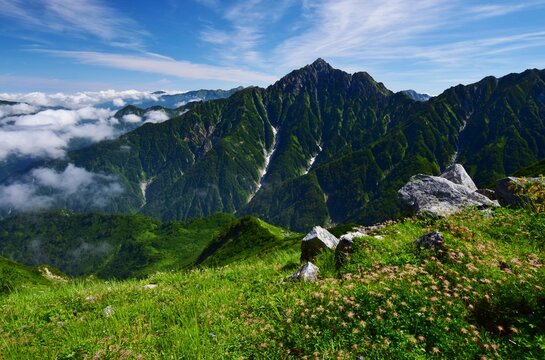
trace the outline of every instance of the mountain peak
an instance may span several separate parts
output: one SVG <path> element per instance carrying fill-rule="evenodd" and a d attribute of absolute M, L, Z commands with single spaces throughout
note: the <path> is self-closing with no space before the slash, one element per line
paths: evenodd
<path fill-rule="evenodd" d="M 331 65 L 321 58 L 317 58 L 310 66 L 311 67 L 318 71 L 330 70 L 333 69 Z"/>

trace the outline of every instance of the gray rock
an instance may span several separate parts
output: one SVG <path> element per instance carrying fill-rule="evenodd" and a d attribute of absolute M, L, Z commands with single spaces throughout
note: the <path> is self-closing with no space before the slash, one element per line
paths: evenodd
<path fill-rule="evenodd" d="M 290 279 L 295 280 L 312 281 L 316 281 L 319 269 L 319 268 L 310 262 L 306 262 L 299 270 L 290 276 Z"/>
<path fill-rule="evenodd" d="M 114 310 L 112 306 L 108 305 L 104 310 L 104 313 L 106 317 L 110 317 L 113 314 Z"/>
<path fill-rule="evenodd" d="M 434 217 L 441 217 L 450 215 L 461 211 L 465 208 L 472 207 L 476 207 L 480 209 L 499 207 L 498 201 L 493 201 L 463 185 L 456 184 L 442 177 L 428 176 L 419 174 L 412 177 L 406 185 L 401 188 L 398 192 L 400 199 L 405 206 L 418 215 L 426 215 Z"/>
<path fill-rule="evenodd" d="M 478 189 L 477 192 L 478 193 L 485 196 L 491 200 L 498 200 L 495 191 L 491 189 Z"/>
<path fill-rule="evenodd" d="M 472 191 L 477 191 L 478 189 L 471 177 L 467 173 L 464 167 L 460 164 L 456 163 L 448 167 L 440 176 L 441 177 L 451 181 L 456 184 L 465 186 Z"/>
<path fill-rule="evenodd" d="M 522 207 L 532 202 L 527 196 L 521 195 L 518 189 L 524 186 L 524 182 L 537 182 L 542 183 L 545 187 L 545 180 L 541 178 L 534 177 L 528 178 L 524 178 L 509 177 L 498 180 L 496 183 L 496 195 L 500 203 L 504 206 L 517 207 Z"/>
<path fill-rule="evenodd" d="M 346 258 L 354 251 L 353 244 L 353 239 L 360 236 L 352 236 L 353 233 L 347 233 L 349 234 L 342 235 L 337 246 L 335 250 L 335 256 L 337 268 L 341 266 L 345 263 Z"/>
<path fill-rule="evenodd" d="M 145 289 L 153 289 L 158 287 L 158 285 L 156 284 L 148 284 L 143 287 Z"/>
<path fill-rule="evenodd" d="M 415 240 L 414 243 L 418 250 L 423 249 L 434 250 L 438 250 L 444 248 L 444 239 L 439 232 L 430 232 Z"/>
<path fill-rule="evenodd" d="M 360 231 L 355 231 L 353 232 L 349 232 L 341 236 L 339 240 L 339 244 L 336 246 L 339 246 L 343 239 L 345 239 L 351 241 L 358 237 L 363 237 L 367 235 L 367 234 Z"/>
<path fill-rule="evenodd" d="M 320 252 L 325 249 L 335 249 L 339 241 L 337 238 L 328 231 L 319 226 L 315 226 L 303 239 L 301 245 L 301 261 L 308 261 L 313 259 Z"/>

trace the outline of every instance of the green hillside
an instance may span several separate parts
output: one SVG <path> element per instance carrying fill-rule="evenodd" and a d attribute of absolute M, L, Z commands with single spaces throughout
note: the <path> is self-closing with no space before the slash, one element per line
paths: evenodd
<path fill-rule="evenodd" d="M 297 250 L 300 246 L 301 234 L 293 233 L 268 224 L 256 218 L 250 216 L 246 216 L 232 223 L 224 228 L 206 247 L 196 261 L 196 265 L 219 266 L 223 266 L 235 262 L 255 257 L 262 258 L 276 251 L 280 251 L 284 249 L 293 249 Z"/>
<path fill-rule="evenodd" d="M 262 358 L 275 359 L 330 358 L 424 359 L 431 358 L 465 359 L 522 358 L 540 359 L 545 357 L 545 291 L 543 287 L 545 276 L 544 217 L 526 212 L 500 209 L 491 214 L 468 212 L 437 221 L 409 219 L 374 231 L 374 235 L 381 235 L 382 239 L 371 236 L 355 239 L 355 250 L 340 269 L 336 269 L 333 256 L 325 252 L 315 262 L 320 268 L 319 280 L 312 284 L 287 280 L 299 258 L 299 251 L 291 247 L 264 256 L 240 259 L 222 267 L 204 267 L 197 270 L 155 274 L 144 280 L 111 281 L 77 280 L 49 289 L 26 289 L 0 299 L 0 354 L 9 359 L 50 358 L 184 358 L 217 359 Z M 438 230 L 445 237 L 445 248 L 440 251 L 417 251 L 413 242 L 419 235 Z"/>
<path fill-rule="evenodd" d="M 65 211 L 22 214 L 0 221 L 0 254 L 21 263 L 33 266 L 48 264 L 71 276 L 96 275 L 102 278 L 123 278 L 141 276 L 163 270 L 177 269 L 189 266 L 194 262 L 203 249 L 218 231 L 235 219 L 232 215 L 218 214 L 206 219 L 196 219 L 189 223 L 173 222 L 163 222 L 140 215 L 76 214 Z"/>
<path fill-rule="evenodd" d="M 15 290 L 21 290 L 26 287 L 35 289 L 42 285 L 49 285 L 51 281 L 44 277 L 38 269 L 22 265 L 2 257 L 0 257 L 0 297 Z"/>

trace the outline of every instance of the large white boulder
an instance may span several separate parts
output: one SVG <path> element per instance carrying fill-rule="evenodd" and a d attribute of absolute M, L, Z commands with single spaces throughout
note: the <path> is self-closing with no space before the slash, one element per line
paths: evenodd
<path fill-rule="evenodd" d="M 420 174 L 412 177 L 406 185 L 401 188 L 398 192 L 401 202 L 418 215 L 427 215 L 435 217 L 441 217 L 450 215 L 461 211 L 466 208 L 474 207 L 481 209 L 499 207 L 499 203 L 490 199 L 485 196 L 466 186 L 455 183 L 442 177 L 422 175 Z"/>

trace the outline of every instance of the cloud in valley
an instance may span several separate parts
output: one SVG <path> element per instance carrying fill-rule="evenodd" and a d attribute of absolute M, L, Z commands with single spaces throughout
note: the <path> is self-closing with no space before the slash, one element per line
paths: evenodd
<path fill-rule="evenodd" d="M 37 112 L 39 109 L 39 107 L 31 105 L 24 103 L 17 103 L 19 104 L 7 105 L 0 105 L 0 119 L 9 116 L 14 115 L 29 114 Z"/>
<path fill-rule="evenodd" d="M 7 185 L 0 185 L 0 209 L 4 211 L 26 211 L 69 206 L 73 208 L 82 207 L 100 209 L 107 205 L 111 199 L 121 194 L 123 189 L 115 176 L 90 172 L 70 163 L 62 172 L 47 168 L 36 168 L 15 182 Z"/>
<path fill-rule="evenodd" d="M 151 110 L 153 111 L 149 111 L 145 114 L 146 122 L 153 123 L 159 123 L 168 120 L 168 116 L 164 111 L 160 110 Z"/>
<path fill-rule="evenodd" d="M 92 107 L 85 107 L 77 110 L 51 109 L 40 111 L 34 114 L 16 115 L 0 118 L 0 161 L 11 155 L 33 157 L 39 157 L 56 158 L 63 157 L 73 139 L 82 138 L 94 142 L 115 137 L 119 133 L 114 127 L 118 121 L 113 117 L 114 111 L 107 109 L 100 109 Z"/>
<path fill-rule="evenodd" d="M 38 92 L 23 94 L 0 94 L 0 99 L 18 102 L 18 104 L 0 105 L 0 163 L 11 156 L 37 158 L 63 158 L 67 150 L 74 147 L 74 140 L 83 139 L 84 143 L 78 142 L 79 146 L 117 137 L 141 124 L 146 122 L 155 123 L 166 121 L 169 117 L 164 111 L 158 110 L 149 111 L 142 117 L 135 114 L 128 114 L 119 119 L 113 117 L 117 109 L 129 103 L 137 103 L 143 101 L 159 101 L 158 94 L 133 90 L 121 91 L 108 90 L 97 92 L 87 92 L 72 94 L 47 94 Z"/>
<path fill-rule="evenodd" d="M 58 93 L 48 94 L 40 92 L 22 93 L 0 93 L 0 99 L 9 101 L 25 103 L 32 106 L 51 107 L 61 107 L 69 109 L 77 109 L 88 106 L 111 105 L 114 107 L 122 107 L 128 102 L 133 103 L 137 103 L 141 101 L 148 100 L 156 101 L 159 99 L 158 95 L 146 91 L 130 90 L 121 91 L 111 90 L 106 90 L 95 92 L 80 92 L 73 94 Z M 176 93 L 180 93 L 183 91 L 177 91 Z"/>

